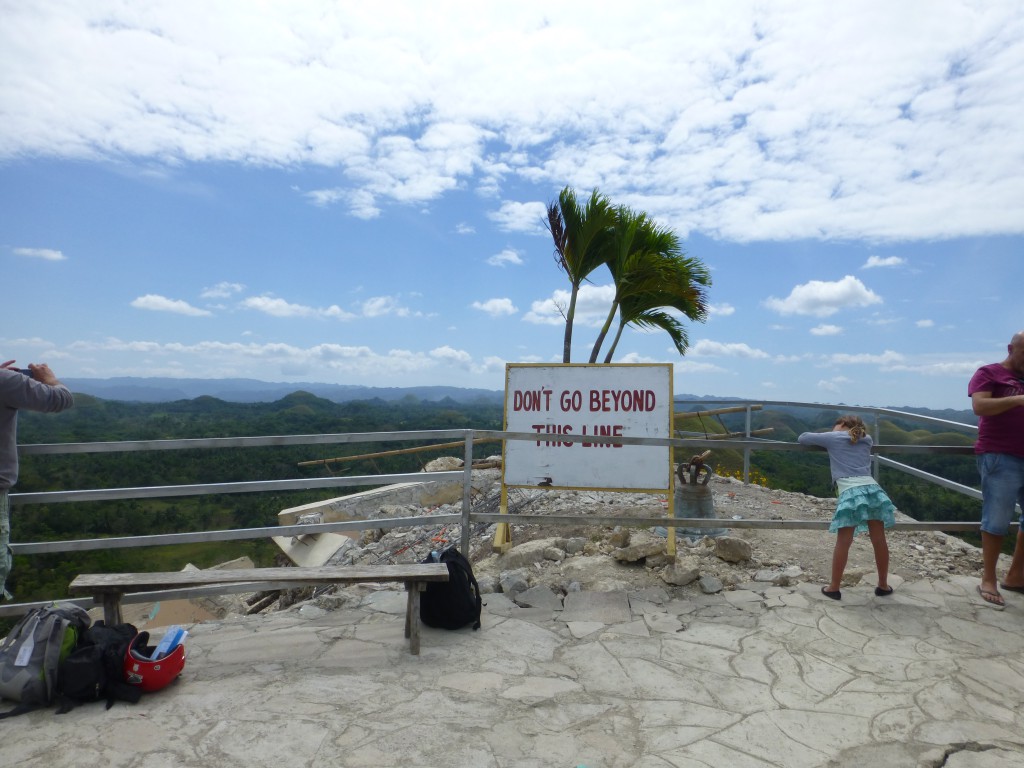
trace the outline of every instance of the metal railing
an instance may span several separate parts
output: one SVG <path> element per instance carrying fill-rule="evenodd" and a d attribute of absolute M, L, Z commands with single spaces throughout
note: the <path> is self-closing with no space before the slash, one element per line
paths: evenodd
<path fill-rule="evenodd" d="M 462 470 L 237 482 L 11 493 L 12 509 L 23 505 L 75 503 L 98 501 L 379 486 L 401 483 L 447 480 L 462 482 L 462 513 L 452 513 L 237 529 L 105 538 L 19 543 L 10 545 L 15 555 L 27 555 L 204 542 L 246 540 L 354 530 L 461 525 L 461 551 L 468 552 L 472 523 L 535 523 L 542 518 L 545 524 L 646 527 L 671 525 L 689 528 L 826 529 L 828 521 L 721 519 L 694 518 L 582 516 L 476 512 L 472 510 L 472 471 L 474 442 L 485 440 L 537 440 L 537 434 L 494 430 L 451 429 L 384 432 L 22 445 L 19 449 L 23 455 L 48 455 L 281 446 L 461 440 L 464 445 Z M 743 481 L 748 482 L 751 451 L 816 451 L 821 449 L 789 442 L 758 439 L 751 434 L 751 411 L 766 406 L 866 413 L 874 415 L 876 465 L 883 465 L 979 500 L 981 492 L 879 455 L 885 453 L 968 455 L 974 452 L 970 446 L 877 445 L 878 421 L 880 416 L 923 421 L 964 430 L 977 430 L 972 425 L 888 409 L 779 401 L 701 401 L 676 401 L 676 406 L 694 404 L 704 406 L 722 403 L 745 410 L 745 433 L 741 439 L 723 439 L 689 434 L 667 438 L 598 437 L 593 435 L 562 434 L 559 439 L 623 445 L 671 446 L 679 457 L 684 450 L 729 448 L 743 451 Z M 962 531 L 978 530 L 978 522 L 940 521 L 898 523 L 896 529 Z M 20 603 L 0 606 L 0 617 L 21 614 L 38 603 Z M 164 599 L 212 593 L 208 587 L 160 594 Z M 142 602 L 153 599 L 153 594 L 127 595 L 126 602 Z"/>

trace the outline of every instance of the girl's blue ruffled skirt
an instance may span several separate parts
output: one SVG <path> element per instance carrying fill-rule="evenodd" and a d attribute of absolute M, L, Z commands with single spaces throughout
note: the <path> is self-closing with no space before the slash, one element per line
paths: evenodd
<path fill-rule="evenodd" d="M 867 484 L 852 487 L 842 492 L 838 499 L 836 511 L 829 528 L 830 532 L 835 533 L 842 527 L 856 527 L 855 533 L 865 533 L 868 529 L 867 520 L 881 520 L 887 529 L 895 524 L 895 507 L 883 489 L 878 484 Z"/>

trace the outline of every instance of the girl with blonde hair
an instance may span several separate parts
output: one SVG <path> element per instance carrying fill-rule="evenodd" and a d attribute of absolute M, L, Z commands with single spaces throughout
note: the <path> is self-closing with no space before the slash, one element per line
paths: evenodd
<path fill-rule="evenodd" d="M 825 448 L 828 453 L 832 478 L 837 488 L 837 507 L 828 531 L 837 534 L 832 563 L 831 581 L 827 587 L 821 587 L 822 594 L 834 600 L 841 600 L 841 583 L 855 533 L 867 531 L 873 548 L 878 578 L 875 594 L 879 596 L 889 596 L 894 591 L 888 585 L 889 550 L 884 529 L 895 525 L 895 508 L 888 496 L 871 475 L 871 450 L 873 442 L 862 419 L 854 415 L 845 415 L 838 418 L 830 432 L 818 433 L 805 432 L 798 436 L 798 443 Z"/>

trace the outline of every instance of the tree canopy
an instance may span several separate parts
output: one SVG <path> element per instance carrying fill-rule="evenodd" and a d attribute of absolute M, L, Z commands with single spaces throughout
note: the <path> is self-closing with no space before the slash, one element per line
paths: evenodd
<path fill-rule="evenodd" d="M 658 225 L 645 212 L 637 212 L 625 206 L 615 206 L 595 189 L 586 204 L 581 206 L 574 191 L 568 185 L 548 207 L 548 228 L 553 238 L 556 262 L 569 279 L 571 288 L 569 304 L 565 311 L 565 331 L 563 345 L 563 363 L 570 362 L 577 299 L 580 287 L 598 267 L 607 266 L 614 284 L 614 298 L 590 354 L 589 362 L 595 363 L 618 313 L 619 321 L 615 335 L 603 362 L 610 363 L 627 324 L 642 328 L 659 328 L 667 332 L 681 356 L 689 346 L 688 334 L 680 318 L 703 323 L 707 316 L 707 289 L 711 284 L 710 272 L 699 259 L 685 255 L 679 238 L 672 230 Z"/>

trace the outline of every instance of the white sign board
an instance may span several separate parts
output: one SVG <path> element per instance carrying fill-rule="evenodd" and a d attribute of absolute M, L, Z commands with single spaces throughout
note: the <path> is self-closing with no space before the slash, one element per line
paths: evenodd
<path fill-rule="evenodd" d="M 669 490 L 672 486 L 671 448 L 667 446 L 613 445 L 579 440 L 566 441 L 559 438 L 562 434 L 663 438 L 672 438 L 672 368 L 671 364 L 644 365 L 608 364 L 597 365 L 550 365 L 506 364 L 505 431 L 537 434 L 537 441 L 505 440 L 502 481 L 508 486 L 642 490 Z"/>

